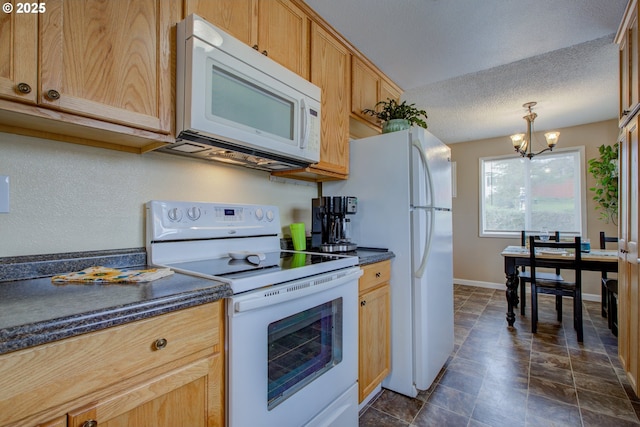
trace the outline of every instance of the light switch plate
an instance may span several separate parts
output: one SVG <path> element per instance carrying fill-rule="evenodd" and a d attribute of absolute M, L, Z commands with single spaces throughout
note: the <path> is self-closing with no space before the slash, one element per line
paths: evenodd
<path fill-rule="evenodd" d="M 0 213 L 9 213 L 9 176 L 0 175 Z"/>

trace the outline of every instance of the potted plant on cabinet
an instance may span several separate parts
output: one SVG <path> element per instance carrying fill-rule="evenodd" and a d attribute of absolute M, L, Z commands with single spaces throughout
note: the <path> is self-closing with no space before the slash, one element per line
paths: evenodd
<path fill-rule="evenodd" d="M 362 113 L 377 117 L 383 122 L 382 129 L 382 133 L 392 132 L 407 129 L 412 125 L 416 125 L 426 129 L 428 124 L 425 121 L 427 114 L 425 110 L 421 110 L 415 107 L 415 104 L 407 104 L 406 100 L 401 103 L 389 98 L 385 101 L 381 101 L 376 104 L 373 109 L 364 109 Z"/>
<path fill-rule="evenodd" d="M 600 157 L 588 160 L 589 165 L 588 170 L 596 180 L 596 186 L 589 189 L 595 193 L 593 199 L 597 204 L 596 209 L 601 210 L 599 217 L 607 223 L 611 220 L 615 224 L 617 224 L 618 202 L 618 142 L 611 146 L 603 145 L 599 147 Z"/>

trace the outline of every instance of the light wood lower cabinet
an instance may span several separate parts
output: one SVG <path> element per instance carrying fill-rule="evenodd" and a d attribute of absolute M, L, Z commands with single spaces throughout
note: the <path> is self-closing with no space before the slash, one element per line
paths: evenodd
<path fill-rule="evenodd" d="M 83 427 L 116 427 L 125 426 L 148 427 L 173 427 L 177 426 L 202 427 L 224 426 L 224 368 L 223 305 L 219 301 L 39 346 L 0 356 L 0 377 L 4 386 L 0 389 L 0 426 Z"/>
<path fill-rule="evenodd" d="M 382 381 L 390 371 L 390 261 L 384 261 L 363 266 L 364 273 L 359 282 L 359 370 L 358 374 L 359 390 L 359 402 L 363 401 Z"/>

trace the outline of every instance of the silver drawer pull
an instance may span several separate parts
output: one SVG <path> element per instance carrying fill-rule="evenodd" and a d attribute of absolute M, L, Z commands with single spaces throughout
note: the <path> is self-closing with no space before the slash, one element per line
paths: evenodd
<path fill-rule="evenodd" d="M 167 345 L 167 340 L 163 338 L 159 338 L 161 339 L 158 339 L 154 342 L 153 347 L 156 350 L 160 350 L 164 349 Z"/>
<path fill-rule="evenodd" d="M 94 420 L 91 419 L 84 422 L 81 426 L 82 427 L 96 427 L 98 426 L 98 422 Z"/>

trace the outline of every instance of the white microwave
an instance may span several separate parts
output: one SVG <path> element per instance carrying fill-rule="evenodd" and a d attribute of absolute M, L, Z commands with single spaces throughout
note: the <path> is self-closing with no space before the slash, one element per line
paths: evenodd
<path fill-rule="evenodd" d="M 269 171 L 302 168 L 319 161 L 320 147 L 321 91 L 318 87 L 196 15 L 191 15 L 177 25 L 176 142 L 158 151 L 220 161 Z"/>

